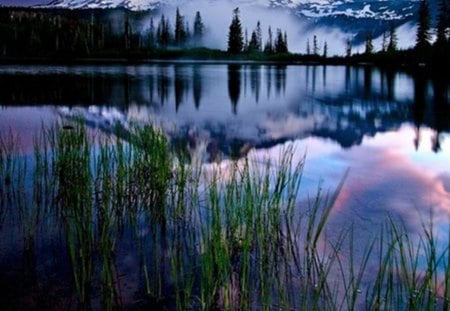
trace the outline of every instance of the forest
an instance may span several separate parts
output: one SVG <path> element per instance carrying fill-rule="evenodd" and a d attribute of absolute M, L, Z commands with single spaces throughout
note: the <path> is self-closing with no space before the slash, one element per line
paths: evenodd
<path fill-rule="evenodd" d="M 426 0 L 422 0 L 417 15 L 417 37 L 413 47 L 406 50 L 398 50 L 396 28 L 391 22 L 387 21 L 381 47 L 374 47 L 370 30 L 363 35 L 366 39 L 364 53 L 354 53 L 352 49 L 353 39 L 349 36 L 342 56 L 328 56 L 327 41 L 320 50 L 317 43 L 321 39 L 314 35 L 311 41 L 308 37 L 305 53 L 293 53 L 289 51 L 287 33 L 281 29 L 273 29 L 269 26 L 263 40 L 263 32 L 259 21 L 251 32 L 242 27 L 238 8 L 233 10 L 228 31 L 227 50 L 207 48 L 211 45 L 204 35 L 213 25 L 207 25 L 203 23 L 201 12 L 197 11 L 193 20 L 188 20 L 177 8 L 175 16 L 166 16 L 162 11 L 131 11 L 124 9 L 94 9 L 80 10 L 29 8 L 12 8 L 0 7 L 0 60 L 4 62 L 26 60 L 33 61 L 70 61 L 83 59 L 110 61 L 121 59 L 127 60 L 176 59 L 211 59 L 271 61 L 286 62 L 309 62 L 329 64 L 348 64 L 369 63 L 386 66 L 421 66 L 425 64 L 438 69 L 449 66 L 450 44 L 450 5 L 448 0 L 441 0 L 437 16 L 431 16 L 429 5 Z"/>

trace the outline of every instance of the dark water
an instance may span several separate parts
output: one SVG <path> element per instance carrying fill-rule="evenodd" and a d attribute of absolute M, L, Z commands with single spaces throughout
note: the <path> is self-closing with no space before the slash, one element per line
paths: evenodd
<path fill-rule="evenodd" d="M 349 169 L 349 174 L 332 213 L 330 223 L 337 230 L 350 223 L 354 223 L 361 243 L 390 215 L 400 218 L 411 232 L 415 232 L 432 211 L 438 233 L 445 239 L 450 213 L 450 122 L 449 84 L 428 78 L 422 73 L 412 74 L 374 69 L 369 67 L 313 66 L 285 66 L 241 64 L 163 64 L 136 66 L 0 66 L 0 134 L 10 130 L 21 135 L 25 152 L 32 152 L 32 134 L 43 122 L 48 124 L 60 118 L 69 119 L 81 114 L 89 126 L 108 132 L 117 124 L 126 130 L 131 124 L 151 121 L 161 125 L 168 133 L 173 143 L 183 143 L 189 146 L 191 158 L 201 161 L 207 167 L 210 163 L 245 156 L 277 158 L 285 145 L 294 144 L 297 158 L 307 155 L 301 194 L 305 197 L 315 192 L 320 184 L 323 189 L 333 189 Z M 0 240 L 4 253 L 14 254 L 18 231 L 5 232 L 0 226 Z M 50 266 L 53 255 L 49 250 L 40 263 L 40 269 L 44 271 Z M 2 258 L 2 269 L 6 269 L 13 258 Z M 56 229 L 53 239 L 60 238 Z M 51 250 L 58 255 L 58 249 Z"/>

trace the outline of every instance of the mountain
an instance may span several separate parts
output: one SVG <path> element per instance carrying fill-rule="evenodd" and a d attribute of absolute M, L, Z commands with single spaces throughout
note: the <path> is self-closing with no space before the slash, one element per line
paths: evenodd
<path fill-rule="evenodd" d="M 408 47 L 414 44 L 414 37 L 409 34 L 415 33 L 414 27 L 419 4 L 419 0 L 374 0 L 370 1 L 362 0 L 197 0 L 193 1 L 185 0 L 53 0 L 45 7 L 80 9 L 94 9 L 123 8 L 135 11 L 173 8 L 179 5 L 181 9 L 187 7 L 200 9 L 206 15 L 212 7 L 220 5 L 225 8 L 225 2 L 230 8 L 238 6 L 242 9 L 256 8 L 269 10 L 270 14 L 275 15 L 280 11 L 287 12 L 291 17 L 295 17 L 299 24 L 295 37 L 290 39 L 294 44 L 290 46 L 298 50 L 304 50 L 306 43 L 303 36 L 305 31 L 309 37 L 317 33 L 322 35 L 328 42 L 339 41 L 340 46 L 333 49 L 342 53 L 344 42 L 351 37 L 355 46 L 362 46 L 367 32 L 371 31 L 374 38 L 380 38 L 383 32 L 389 29 L 392 24 L 397 27 L 404 25 L 399 34 L 399 47 Z M 435 9 L 437 0 L 430 0 L 431 7 Z M 330 31 L 338 31 L 340 34 L 331 34 Z M 283 23 L 284 16 L 277 19 Z M 253 14 L 258 17 L 258 11 Z M 230 14 L 226 15 L 227 19 L 231 13 L 229 8 Z M 220 14 L 224 17 L 223 10 Z M 292 33 L 291 27 L 288 33 Z M 402 35 L 406 34 L 406 40 Z"/>
<path fill-rule="evenodd" d="M 377 0 L 373 1 L 355 0 L 282 0 L 229 0 L 233 5 L 254 5 L 262 7 L 277 8 L 288 8 L 293 10 L 296 15 L 309 18 L 338 17 L 368 18 L 382 20 L 404 20 L 413 16 L 416 12 L 418 1 L 406 0 Z M 100 8 L 114 8 L 121 7 L 133 10 L 150 10 L 163 7 L 169 5 L 173 6 L 187 4 L 188 0 L 53 0 L 45 6 L 52 7 L 77 9 Z M 218 0 L 208 0 L 210 6 L 220 1 Z"/>

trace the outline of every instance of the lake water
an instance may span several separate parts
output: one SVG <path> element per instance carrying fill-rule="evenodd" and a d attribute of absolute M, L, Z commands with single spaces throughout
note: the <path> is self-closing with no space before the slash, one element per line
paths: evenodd
<path fill-rule="evenodd" d="M 357 240 L 363 243 L 389 216 L 401 219 L 411 232 L 416 232 L 432 213 L 439 237 L 446 239 L 450 215 L 450 85 L 439 80 L 428 79 L 424 73 L 411 74 L 365 67 L 237 64 L 156 63 L 133 66 L 0 66 L 0 133 L 11 131 L 20 135 L 25 152 L 32 153 L 33 134 L 43 123 L 48 124 L 60 119 L 70 120 L 82 114 L 88 126 L 109 133 L 117 124 L 126 129 L 135 123 L 153 122 L 163 127 L 173 143 L 182 141 L 188 145 L 191 157 L 207 165 L 245 156 L 277 158 L 287 145 L 294 144 L 297 159 L 307 155 L 300 194 L 305 198 L 314 195 L 319 187 L 332 191 L 348 171 L 348 175 L 331 214 L 330 226 L 337 230 L 352 223 L 358 233 Z M 14 241 L 13 235 L 0 225 L 0 239 L 7 248 L 14 248 L 5 240 Z M 0 258 L 2 269 L 6 269 L 12 258 Z"/>

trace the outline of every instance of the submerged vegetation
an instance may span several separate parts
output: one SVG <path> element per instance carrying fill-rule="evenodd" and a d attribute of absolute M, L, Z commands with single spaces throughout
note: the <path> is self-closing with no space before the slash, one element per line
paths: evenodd
<path fill-rule="evenodd" d="M 0 140 L 0 235 L 18 224 L 23 249 L 24 273 L 23 292 L 7 292 L 0 300 L 2 308 L 30 307 L 68 309 L 75 304 L 80 309 L 101 308 L 106 309 L 156 307 L 175 310 L 447 310 L 450 296 L 450 259 L 449 244 L 441 250 L 432 221 L 423 225 L 423 233 L 418 237 L 409 235 L 401 223 L 389 218 L 376 235 L 362 247 L 356 243 L 353 227 L 343 228 L 337 233 L 328 232 L 327 223 L 345 178 L 333 193 L 325 193 L 319 188 L 316 196 L 306 201 L 298 200 L 304 160 L 294 161 L 292 148 L 287 147 L 278 161 L 260 161 L 250 158 L 201 166 L 188 161 L 183 148 L 171 148 L 164 133 L 150 125 L 132 128 L 128 134 L 114 135 L 91 131 L 81 122 L 42 128 L 36 136 L 33 155 L 24 155 L 14 134 L 1 133 Z M 13 252 L 3 254 L 2 270 L 20 256 Z M 62 254 L 49 262 L 39 257 L 58 249 Z M 7 277 L 1 277 L 0 284 L 4 289 Z M 56 298 L 48 293 L 55 289 L 59 289 Z M 57 275 L 46 277 L 48 270 Z"/>

